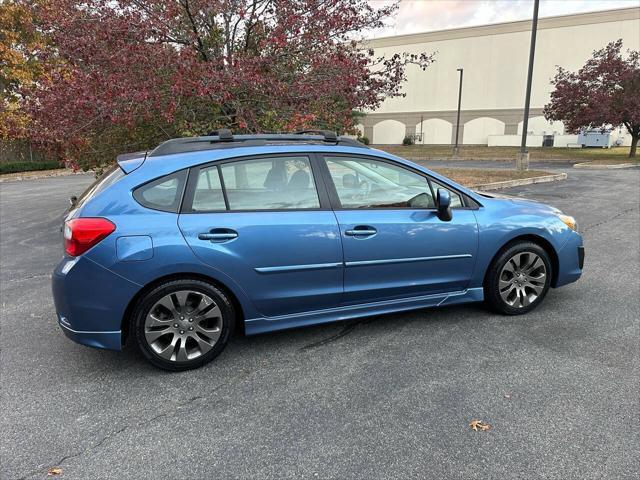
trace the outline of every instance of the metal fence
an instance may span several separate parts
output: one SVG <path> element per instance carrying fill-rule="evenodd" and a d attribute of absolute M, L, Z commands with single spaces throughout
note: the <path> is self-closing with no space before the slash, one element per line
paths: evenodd
<path fill-rule="evenodd" d="M 45 152 L 33 145 L 29 141 L 23 140 L 0 140 L 0 163 L 31 162 L 52 162 L 56 161 L 55 155 Z"/>

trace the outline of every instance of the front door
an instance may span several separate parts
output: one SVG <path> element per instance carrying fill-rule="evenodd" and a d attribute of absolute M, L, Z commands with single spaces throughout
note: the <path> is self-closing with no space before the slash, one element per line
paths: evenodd
<path fill-rule="evenodd" d="M 335 216 L 328 206 L 321 204 L 309 157 L 299 155 L 238 160 L 192 170 L 186 200 L 188 209 L 178 217 L 180 228 L 196 256 L 206 263 L 232 277 L 245 291 L 263 315 L 272 316 L 336 307 L 341 299 L 343 275 L 341 242 Z"/>
<path fill-rule="evenodd" d="M 344 255 L 344 303 L 349 304 L 459 291 L 466 289 L 473 271 L 478 239 L 477 223 L 473 210 L 464 207 L 462 195 L 450 190 L 454 208 L 452 221 L 444 222 L 437 217 L 432 187 L 427 177 L 403 166 L 382 160 L 353 156 L 325 156 L 325 160 L 336 214 L 342 238 Z"/>

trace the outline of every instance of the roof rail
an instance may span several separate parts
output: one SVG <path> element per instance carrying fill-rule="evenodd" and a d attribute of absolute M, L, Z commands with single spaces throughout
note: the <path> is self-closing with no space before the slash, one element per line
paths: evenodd
<path fill-rule="evenodd" d="M 215 130 L 209 133 L 208 136 L 218 136 L 219 140 L 217 141 L 234 141 L 234 138 L 232 133 L 230 129 L 222 128 L 221 129 Z"/>
<path fill-rule="evenodd" d="M 292 134 L 297 135 L 306 135 L 310 134 L 319 135 L 323 136 L 324 140 L 330 142 L 338 142 L 338 137 L 336 132 L 328 130 L 310 129 L 305 130 L 297 131 Z M 221 129 L 215 130 L 209 133 L 208 136 L 217 136 L 219 141 L 234 141 L 234 137 L 230 129 L 222 128 Z"/>
<path fill-rule="evenodd" d="M 206 136 L 178 138 L 165 141 L 148 154 L 149 157 L 223 148 L 255 146 L 261 146 L 271 144 L 288 144 L 301 142 L 312 143 L 330 143 L 336 145 L 364 148 L 369 148 L 355 139 L 337 136 L 335 132 L 323 130 L 306 130 L 298 132 L 285 134 L 251 134 L 233 135 L 229 129 L 219 129 Z"/>
<path fill-rule="evenodd" d="M 312 134 L 321 135 L 324 137 L 325 141 L 332 142 L 337 142 L 338 138 L 336 132 L 327 130 L 318 130 L 311 129 L 305 130 L 295 132 L 296 135 Z"/>

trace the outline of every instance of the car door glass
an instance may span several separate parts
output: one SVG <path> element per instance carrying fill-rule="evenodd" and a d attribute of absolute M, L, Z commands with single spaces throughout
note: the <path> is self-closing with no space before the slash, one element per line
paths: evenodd
<path fill-rule="evenodd" d="M 194 194 L 192 205 L 192 211 L 215 211 L 226 210 L 224 196 L 217 166 L 214 166 L 202 169 L 199 172 Z"/>
<path fill-rule="evenodd" d="M 409 170 L 386 162 L 362 158 L 338 157 L 324 157 L 342 207 L 347 209 L 356 208 L 435 208 L 435 203 L 427 179 L 420 175 Z"/>
<path fill-rule="evenodd" d="M 221 166 L 221 170 L 230 210 L 269 210 L 292 209 L 311 209 L 320 207 L 319 199 L 311 169 L 309 158 L 305 157 L 287 157 L 275 158 L 271 157 L 226 163 Z"/>
<path fill-rule="evenodd" d="M 451 200 L 451 208 L 457 208 L 464 206 L 461 195 L 439 183 L 433 180 L 432 181 L 433 190 L 436 191 L 441 188 L 449 192 Z"/>

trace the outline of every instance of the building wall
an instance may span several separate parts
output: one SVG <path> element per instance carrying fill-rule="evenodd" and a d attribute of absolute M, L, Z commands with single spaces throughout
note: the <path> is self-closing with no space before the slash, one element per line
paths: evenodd
<path fill-rule="evenodd" d="M 451 122 L 438 118 L 433 118 L 421 121 L 416 126 L 416 133 L 421 135 L 422 139 L 420 143 L 425 144 L 449 144 L 451 140 L 453 132 L 453 125 Z"/>
<path fill-rule="evenodd" d="M 388 119 L 377 122 L 373 127 L 373 136 L 378 144 L 401 144 L 406 134 L 406 127 L 404 123 L 392 119 Z"/>
<path fill-rule="evenodd" d="M 451 124 L 450 142 L 455 134 L 458 91 L 458 68 L 464 68 L 461 128 L 461 143 L 487 143 L 489 135 L 504 134 L 517 134 L 522 127 L 522 111 L 525 94 L 531 24 L 530 20 L 376 39 L 366 42 L 366 46 L 388 57 L 400 52 L 415 53 L 436 52 L 435 62 L 424 72 L 414 65 L 407 66 L 407 80 L 403 89 L 406 97 L 388 98 L 375 112 L 369 112 L 363 120 L 364 133 L 375 143 L 396 142 L 397 133 L 403 129 L 395 123 L 374 129 L 379 122 L 391 120 L 404 124 L 406 135 L 419 132 L 422 117 L 424 143 L 442 143 L 449 130 L 444 122 Z M 537 135 L 556 132 L 560 135 L 565 131 L 561 123 L 550 124 L 542 118 L 542 109 L 549 99 L 552 88 L 550 81 L 559 65 L 572 71 L 581 67 L 594 51 L 619 38 L 623 39 L 625 49 L 640 50 L 640 7 L 539 19 L 531 103 L 531 118 L 528 130 Z M 434 118 L 443 122 L 432 122 Z"/>

